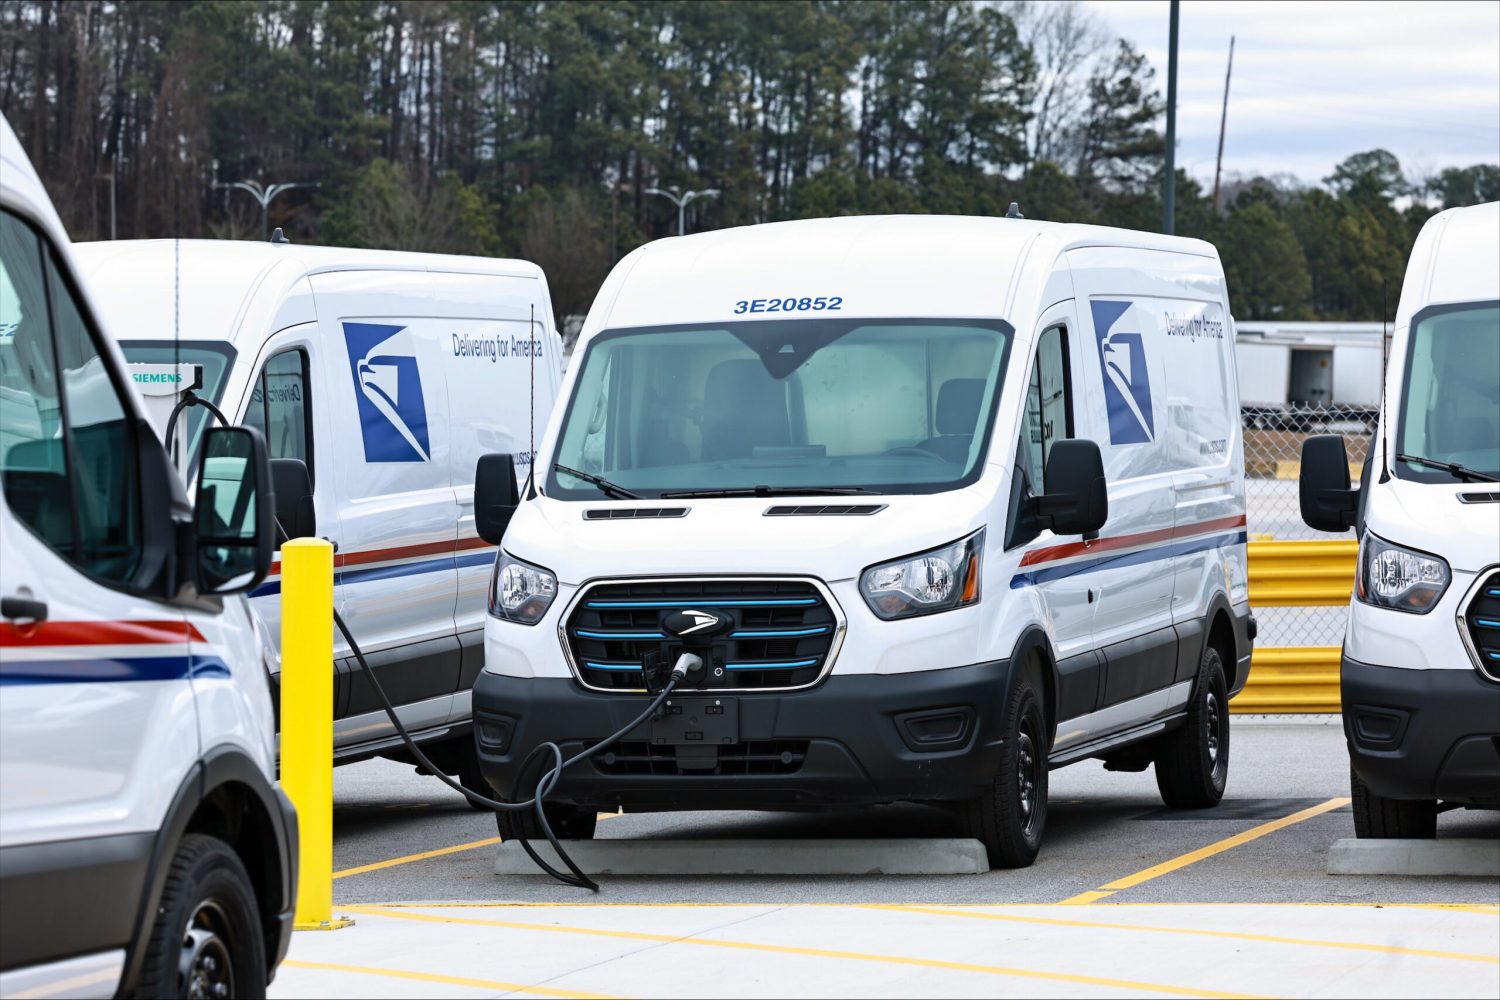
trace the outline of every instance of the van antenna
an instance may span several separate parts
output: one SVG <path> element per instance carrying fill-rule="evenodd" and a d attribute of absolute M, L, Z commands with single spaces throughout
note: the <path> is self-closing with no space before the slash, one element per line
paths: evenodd
<path fill-rule="evenodd" d="M 173 331 L 174 363 L 173 372 L 180 377 L 181 370 L 180 351 L 180 237 L 174 239 L 174 318 Z M 164 433 L 168 436 L 167 445 L 170 452 L 181 473 L 184 457 L 179 452 L 175 432 L 175 421 L 170 419 Z"/>
<path fill-rule="evenodd" d="M 1388 276 L 1382 275 L 1381 351 L 1382 355 L 1381 380 L 1381 405 L 1376 427 L 1381 437 L 1380 441 L 1382 464 L 1379 482 L 1384 483 L 1390 480 L 1388 454 L 1388 424 L 1387 398 L 1386 391 L 1389 359 L 1388 352 L 1388 342 L 1386 332 L 1388 301 Z"/>

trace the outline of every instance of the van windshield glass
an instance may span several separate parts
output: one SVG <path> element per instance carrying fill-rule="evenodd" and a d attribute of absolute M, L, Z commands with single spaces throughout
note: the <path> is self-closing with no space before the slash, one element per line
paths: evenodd
<path fill-rule="evenodd" d="M 554 462 L 643 497 L 730 490 L 793 494 L 798 490 L 907 493 L 940 492 L 977 480 L 1012 330 L 1002 321 L 810 319 L 608 331 L 595 338 L 587 349 L 563 423 Z M 613 490 L 553 467 L 547 478 L 550 496 L 597 499 Z"/>
<path fill-rule="evenodd" d="M 1433 482 L 1476 481 L 1467 471 L 1492 480 L 1500 476 L 1500 334 L 1500 303 L 1490 302 L 1437 307 L 1418 314 L 1411 329 L 1397 430 L 1396 453 L 1464 467 L 1456 473 L 1424 463 L 1394 461 L 1394 469 L 1401 478 Z"/>
<path fill-rule="evenodd" d="M 169 341 L 122 341 L 121 345 L 132 380 L 141 392 L 154 426 L 167 415 L 179 397 L 168 389 L 164 394 L 157 394 L 154 386 L 143 383 L 143 379 L 170 376 L 174 373 L 173 364 L 202 365 L 202 385 L 195 393 L 218 406 L 227 373 L 236 352 L 226 343 L 186 341 L 176 345 Z M 205 407 L 197 406 L 188 409 L 179 419 L 186 421 L 188 455 L 193 454 L 205 421 L 210 417 Z M 226 414 L 226 418 L 233 419 L 233 414 Z"/>

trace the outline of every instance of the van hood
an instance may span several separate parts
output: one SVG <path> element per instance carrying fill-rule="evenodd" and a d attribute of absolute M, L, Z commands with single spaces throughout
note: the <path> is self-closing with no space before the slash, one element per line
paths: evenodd
<path fill-rule="evenodd" d="M 701 498 L 661 501 L 564 501 L 543 497 L 522 503 L 509 526 L 503 548 L 513 556 L 551 570 L 563 584 L 575 585 L 603 577 L 754 573 L 814 576 L 830 583 L 854 578 L 868 566 L 943 545 L 984 526 L 991 491 L 977 489 L 978 484 L 958 491 L 928 495 L 738 498 Z M 876 514 L 766 516 L 772 506 L 817 506 L 849 504 L 883 506 Z M 681 517 L 585 519 L 585 511 L 653 509 L 685 506 L 689 512 Z"/>
<path fill-rule="evenodd" d="M 1366 527 L 1387 541 L 1442 556 L 1455 570 L 1474 572 L 1500 562 L 1500 502 L 1463 502 L 1462 495 L 1493 495 L 1500 491 L 1500 486 L 1488 483 L 1423 483 L 1393 477 L 1385 483 L 1373 483 L 1365 518 Z"/>

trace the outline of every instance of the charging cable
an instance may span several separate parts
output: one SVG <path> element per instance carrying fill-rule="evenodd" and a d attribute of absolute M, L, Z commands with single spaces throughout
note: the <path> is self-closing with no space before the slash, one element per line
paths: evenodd
<path fill-rule="evenodd" d="M 551 741 L 540 743 L 523 761 L 517 775 L 524 776 L 536 759 L 548 755 L 552 756 L 552 766 L 539 779 L 530 798 L 515 802 L 503 802 L 469 791 L 431 762 L 411 737 L 342 618 L 335 609 L 334 621 L 371 684 L 383 709 L 408 749 L 427 771 L 480 807 L 498 812 L 518 812 L 534 808 L 541 829 L 548 842 L 571 874 L 557 870 L 536 852 L 524 834 L 519 838 L 523 849 L 542 870 L 563 884 L 598 892 L 599 886 L 581 870 L 562 847 L 546 816 L 544 802 L 555 790 L 565 769 L 610 747 L 654 715 L 690 671 L 702 666 L 702 659 L 696 654 L 684 652 L 678 659 L 665 683 L 646 708 L 632 721 L 605 739 L 565 760 L 560 745 Z"/>

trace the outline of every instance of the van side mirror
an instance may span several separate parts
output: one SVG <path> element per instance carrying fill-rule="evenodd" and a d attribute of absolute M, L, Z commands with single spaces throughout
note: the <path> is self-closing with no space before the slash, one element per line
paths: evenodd
<path fill-rule="evenodd" d="M 274 510 L 277 523 L 276 538 L 277 546 L 290 539 L 316 536 L 316 517 L 311 477 L 305 462 L 295 458 L 270 459 L 270 473 L 274 496 Z"/>
<path fill-rule="evenodd" d="M 1084 535 L 1096 533 L 1106 523 L 1108 515 L 1108 497 L 1101 453 L 1095 441 L 1084 439 L 1063 439 L 1053 443 L 1044 468 L 1045 494 L 1035 498 L 1037 517 L 1041 524 L 1059 535 Z"/>
<path fill-rule="evenodd" d="M 210 427 L 203 432 L 194 515 L 194 578 L 200 594 L 230 594 L 252 589 L 267 575 L 272 559 L 274 530 L 271 476 L 264 439 L 257 429 L 245 427 Z"/>
<path fill-rule="evenodd" d="M 1354 526 L 1357 519 L 1360 490 L 1351 486 L 1346 448 L 1341 435 L 1317 435 L 1306 438 L 1303 444 L 1299 480 L 1299 498 L 1301 515 L 1305 523 L 1316 530 L 1330 532 L 1343 532 Z"/>
<path fill-rule="evenodd" d="M 474 514 L 476 531 L 481 538 L 492 545 L 499 545 L 520 502 L 519 488 L 512 454 L 493 453 L 481 456 L 477 461 L 474 489 Z"/>

